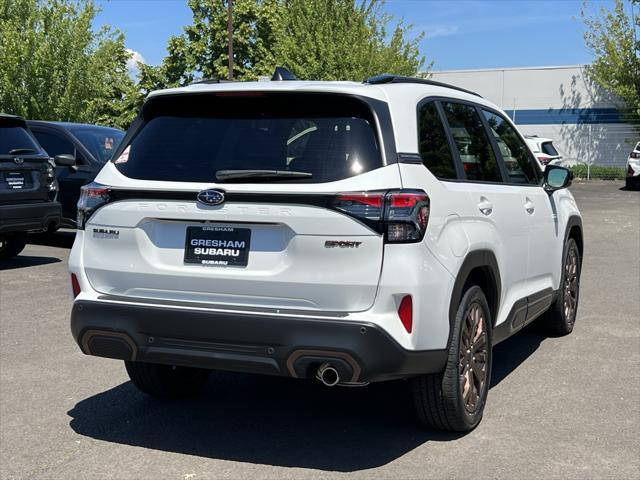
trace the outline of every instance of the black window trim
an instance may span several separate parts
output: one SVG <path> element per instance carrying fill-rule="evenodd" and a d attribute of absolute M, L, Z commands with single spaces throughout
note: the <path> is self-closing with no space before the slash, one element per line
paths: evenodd
<path fill-rule="evenodd" d="M 455 179 L 447 179 L 434 176 L 437 180 L 444 182 L 461 183 L 473 183 L 491 185 L 513 186 L 536 187 L 542 187 L 543 179 L 543 174 L 535 160 L 532 163 L 537 173 L 539 180 L 537 184 L 521 183 L 511 182 L 506 170 L 502 156 L 485 119 L 481 111 L 483 109 L 495 114 L 502 118 L 507 119 L 504 115 L 492 107 L 487 106 L 466 100 L 453 97 L 448 97 L 436 95 L 432 95 L 423 98 L 418 102 L 417 107 L 416 123 L 417 137 L 419 143 L 419 125 L 418 121 L 420 109 L 422 105 L 431 101 L 436 102 L 437 108 L 447 136 L 454 160 L 459 178 Z M 480 116 L 494 153 L 498 150 L 496 157 L 503 180 L 502 182 L 475 180 L 468 179 L 465 172 L 447 120 L 442 107 L 441 102 L 450 102 L 464 104 L 474 107 Z M 523 136 L 513 122 L 507 121 L 515 130 L 520 140 L 526 143 Z M 532 154 L 529 155 L 531 161 Z"/>

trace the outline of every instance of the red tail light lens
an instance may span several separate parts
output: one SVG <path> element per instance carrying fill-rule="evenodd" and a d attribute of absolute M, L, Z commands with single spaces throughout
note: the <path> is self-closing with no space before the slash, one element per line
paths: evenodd
<path fill-rule="evenodd" d="M 111 201 L 111 194 L 109 188 L 106 186 L 93 182 L 82 187 L 80 197 L 77 206 L 77 228 L 82 230 L 90 216 L 100 207 Z"/>
<path fill-rule="evenodd" d="M 403 297 L 403 298 L 398 309 L 398 315 L 405 329 L 408 333 L 412 333 L 412 299 L 411 295 L 407 295 Z"/>
<path fill-rule="evenodd" d="M 385 242 L 390 243 L 409 243 L 421 241 L 427 228 L 430 210 L 430 201 L 428 196 L 424 191 L 416 190 L 397 190 L 391 191 L 358 192 L 338 194 L 333 203 L 334 208 L 358 219 L 380 233 L 385 235 Z"/>
<path fill-rule="evenodd" d="M 426 193 L 418 191 L 414 192 L 391 192 L 387 195 L 388 201 L 388 207 L 385 218 L 386 226 L 386 239 L 388 243 L 408 243 L 421 241 L 427 228 L 430 211 L 430 201 Z"/>
<path fill-rule="evenodd" d="M 369 220 L 378 221 L 382 219 L 384 200 L 384 192 L 357 192 L 353 193 L 338 194 L 334 202 L 334 208 L 356 217 Z"/>
<path fill-rule="evenodd" d="M 81 290 L 78 280 L 75 274 L 71 274 L 71 284 L 74 298 L 75 298 L 80 294 Z"/>

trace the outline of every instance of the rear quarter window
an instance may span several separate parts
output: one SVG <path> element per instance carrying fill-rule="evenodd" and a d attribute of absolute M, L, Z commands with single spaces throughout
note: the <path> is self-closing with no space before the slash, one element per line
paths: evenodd
<path fill-rule="evenodd" d="M 425 166 L 437 177 L 443 179 L 456 179 L 457 175 L 453 158 L 448 142 L 443 124 L 434 102 L 428 102 L 419 107 L 418 116 L 419 153 Z"/>

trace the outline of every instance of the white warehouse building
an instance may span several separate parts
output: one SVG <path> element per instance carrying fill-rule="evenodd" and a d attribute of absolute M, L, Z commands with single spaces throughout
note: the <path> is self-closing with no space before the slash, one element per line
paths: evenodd
<path fill-rule="evenodd" d="M 611 97 L 586 79 L 583 65 L 569 66 L 513 68 L 443 71 L 430 72 L 433 80 L 449 83 L 475 92 L 498 105 L 513 119 L 523 134 L 551 138 L 566 164 L 585 163 L 593 165 L 624 167 L 633 145 L 640 140 L 640 132 L 630 124 L 624 122 Z"/>

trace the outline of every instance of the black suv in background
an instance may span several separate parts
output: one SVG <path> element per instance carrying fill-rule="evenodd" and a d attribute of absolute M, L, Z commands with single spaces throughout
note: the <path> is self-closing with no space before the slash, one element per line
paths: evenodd
<path fill-rule="evenodd" d="M 61 206 L 56 200 L 58 190 L 54 167 L 48 154 L 42 148 L 29 130 L 24 118 L 0 113 L 0 262 L 19 254 L 27 243 L 27 232 L 54 230 L 59 226 L 61 218 Z"/>
<path fill-rule="evenodd" d="M 92 181 L 115 150 L 124 136 L 124 131 L 114 128 L 95 125 L 73 123 L 29 120 L 27 124 L 41 145 L 52 158 L 63 154 L 70 164 L 56 166 L 56 174 L 59 185 L 59 200 L 62 206 L 62 227 L 75 228 L 76 224 L 77 204 L 82 186 Z"/>

